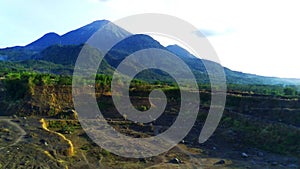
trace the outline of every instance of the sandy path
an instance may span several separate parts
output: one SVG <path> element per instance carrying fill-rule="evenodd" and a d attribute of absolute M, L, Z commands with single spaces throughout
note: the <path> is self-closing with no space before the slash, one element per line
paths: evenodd
<path fill-rule="evenodd" d="M 40 121 L 42 125 L 42 128 L 46 131 L 51 132 L 49 133 L 53 133 L 57 135 L 67 142 L 68 143 L 70 147 L 69 149 L 70 153 L 70 154 L 68 155 L 73 156 L 75 152 L 74 150 L 74 146 L 71 140 L 66 138 L 63 134 L 53 131 L 49 130 L 45 119 L 42 118 Z"/>

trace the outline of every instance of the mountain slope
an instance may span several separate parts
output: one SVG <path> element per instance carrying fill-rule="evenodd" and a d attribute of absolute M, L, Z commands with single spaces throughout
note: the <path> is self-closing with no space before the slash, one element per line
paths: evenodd
<path fill-rule="evenodd" d="M 134 35 L 130 36 L 117 44 L 109 51 L 105 57 L 105 58 L 111 66 L 115 67 L 116 68 L 123 59 L 128 56 L 138 51 L 145 49 L 153 48 L 165 50 L 167 49 L 158 42 L 151 37 L 147 35 L 141 34 L 136 34 L 138 35 Z"/>
<path fill-rule="evenodd" d="M 168 50 L 181 58 L 185 58 L 190 59 L 196 58 L 195 56 L 190 53 L 186 50 L 179 46 L 175 44 L 176 45 L 170 45 L 166 47 Z"/>
<path fill-rule="evenodd" d="M 26 50 L 39 51 L 44 49 L 54 44 L 61 44 L 61 38 L 58 34 L 51 32 L 53 33 L 48 33 L 43 36 L 37 40 L 25 46 L 24 49 Z"/>
<path fill-rule="evenodd" d="M 289 79 L 273 77 L 269 77 L 261 76 L 253 74 L 245 73 L 237 71 L 232 70 L 228 68 L 224 67 L 224 70 L 228 84 L 257 84 L 278 85 L 300 85 L 300 79 Z M 218 66 L 218 64 L 214 62 L 207 60 L 200 59 L 195 56 L 187 51 L 187 50 L 177 45 L 171 45 L 166 47 L 169 51 L 180 57 L 191 69 L 194 73 L 195 74 L 201 72 L 205 74 L 206 70 L 204 64 L 205 62 L 205 65 L 214 65 L 211 67 Z"/>
<path fill-rule="evenodd" d="M 83 45 L 63 45 L 65 46 L 59 45 L 53 45 L 40 52 L 39 54 L 34 56 L 34 58 L 38 60 L 45 61 L 65 66 L 74 68 L 77 58 L 80 52 L 83 47 Z M 104 59 L 101 63 L 101 67 L 99 71 L 99 73 L 111 74 L 113 71 L 113 69 Z M 103 55 L 97 49 L 87 46 L 85 51 L 88 51 L 90 56 L 94 56 L 90 58 L 96 59 L 101 57 Z M 94 61 L 89 61 L 92 62 L 96 62 L 96 60 L 92 60 Z"/>

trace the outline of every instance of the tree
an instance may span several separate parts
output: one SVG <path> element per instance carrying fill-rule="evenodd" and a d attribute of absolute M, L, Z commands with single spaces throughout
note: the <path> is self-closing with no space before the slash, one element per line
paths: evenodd
<path fill-rule="evenodd" d="M 286 87 L 285 89 L 284 87 L 284 94 L 289 96 L 293 96 L 296 95 L 296 90 L 290 87 Z"/>

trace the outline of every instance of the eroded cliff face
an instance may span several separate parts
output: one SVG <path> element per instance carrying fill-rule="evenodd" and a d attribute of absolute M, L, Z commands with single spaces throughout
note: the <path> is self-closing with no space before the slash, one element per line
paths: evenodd
<path fill-rule="evenodd" d="M 8 93 L 6 91 L 2 86 L 0 93 L 0 111 L 1 115 L 14 115 L 14 114 L 22 116 L 46 116 L 50 117 L 52 116 L 56 116 L 62 112 L 66 112 L 73 109 L 72 95 L 72 91 L 71 86 L 36 86 L 29 90 L 28 91 L 23 98 L 15 100 L 13 99 L 9 99 Z"/>

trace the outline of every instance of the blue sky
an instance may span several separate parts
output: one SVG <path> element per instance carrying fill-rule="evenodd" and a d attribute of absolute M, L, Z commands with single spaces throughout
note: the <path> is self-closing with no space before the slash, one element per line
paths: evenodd
<path fill-rule="evenodd" d="M 288 0 L 284 1 L 254 0 L 249 1 L 233 0 L 184 0 L 92 0 L 30 0 L 26 1 L 22 0 L 0 0 L 0 48 L 18 45 L 25 45 L 37 39 L 48 32 L 55 32 L 59 34 L 63 34 L 71 30 L 78 28 L 95 20 L 106 19 L 112 21 L 134 14 L 150 12 L 153 13 L 162 13 L 176 16 L 189 22 L 205 33 L 217 52 L 222 64 L 232 69 L 261 75 L 283 77 L 291 77 L 300 78 L 300 64 L 297 62 L 300 55 L 300 48 L 298 47 L 300 36 L 300 31 L 298 1 Z M 162 43 L 165 45 L 175 42 L 171 40 L 161 39 Z"/>

